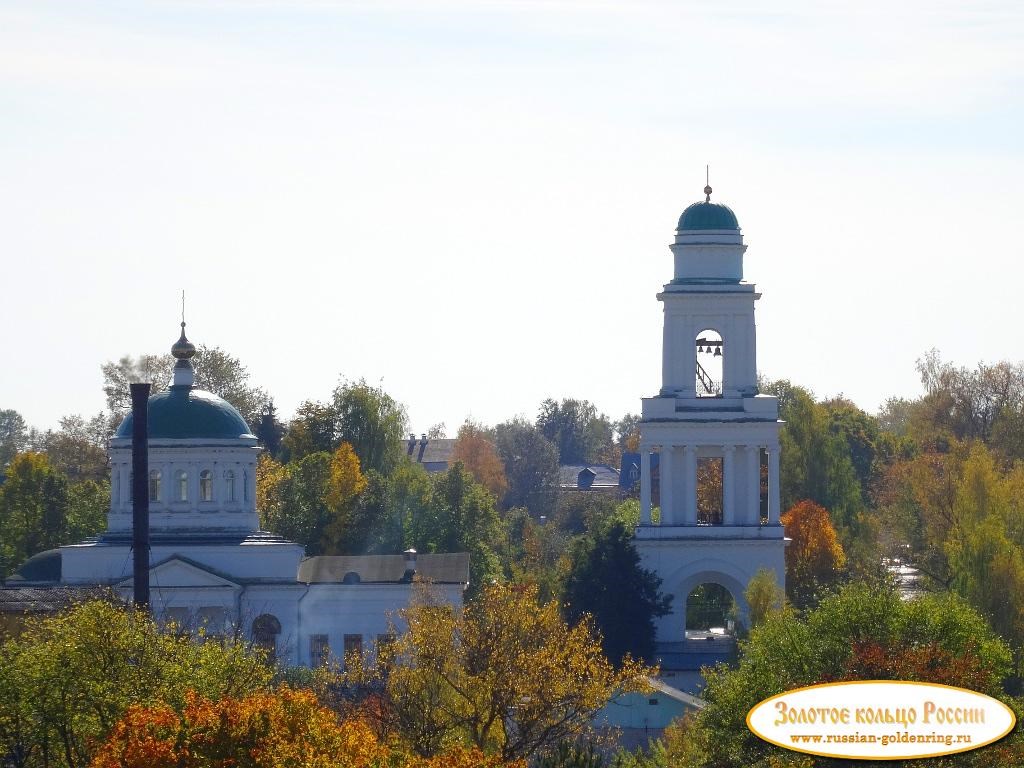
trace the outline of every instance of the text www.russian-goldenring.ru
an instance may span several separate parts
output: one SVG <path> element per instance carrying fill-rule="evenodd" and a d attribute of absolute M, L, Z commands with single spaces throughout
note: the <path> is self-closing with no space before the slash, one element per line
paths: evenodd
<path fill-rule="evenodd" d="M 878 744 L 884 747 L 894 744 L 916 743 L 921 744 L 942 744 L 949 746 L 956 744 L 968 744 L 972 742 L 971 734 L 942 734 L 938 733 L 924 734 L 913 734 L 905 732 L 879 735 L 875 734 L 836 734 L 790 735 L 791 741 L 795 745 L 804 744 Z"/>

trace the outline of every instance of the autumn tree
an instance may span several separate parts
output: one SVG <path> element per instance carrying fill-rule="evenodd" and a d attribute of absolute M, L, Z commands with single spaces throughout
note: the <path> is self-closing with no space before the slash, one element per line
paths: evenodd
<path fill-rule="evenodd" d="M 819 588 L 835 582 L 846 561 L 845 554 L 832 525 L 828 511 L 814 502 L 805 500 L 793 506 L 780 516 L 786 535 L 791 541 L 786 548 L 786 586 L 789 597 L 797 606 L 804 606 L 813 600 Z"/>
<path fill-rule="evenodd" d="M 592 624 L 587 618 L 574 626 L 567 625 L 556 602 L 539 603 L 536 587 L 491 585 L 460 612 L 431 600 L 427 592 L 420 592 L 414 605 L 399 614 L 408 627 L 367 670 L 353 664 L 345 677 L 352 690 L 382 689 L 380 706 L 365 708 L 380 733 L 398 733 L 423 755 L 435 754 L 451 741 L 464 741 L 504 759 L 528 759 L 586 731 L 594 714 L 620 691 L 646 690 L 645 675 L 652 671 L 627 659 L 617 672 L 604 656 Z"/>
<path fill-rule="evenodd" d="M 96 747 L 133 704 L 162 701 L 174 708 L 184 707 L 189 690 L 213 699 L 244 695 L 266 689 L 272 672 L 258 657 L 250 655 L 246 647 L 227 638 L 221 643 L 195 643 L 192 638 L 163 633 L 146 613 L 99 601 L 83 603 L 57 616 L 29 621 L 19 638 L 0 644 L 0 753 L 24 768 L 63 766 L 71 768 L 88 764 Z"/>
<path fill-rule="evenodd" d="M 867 676 L 877 679 L 904 679 L 962 685 L 1005 700 L 1002 683 L 1012 666 L 1007 645 L 993 633 L 984 618 L 961 599 L 951 595 L 925 596 L 905 602 L 894 588 L 883 585 L 850 584 L 799 618 L 791 609 L 775 613 L 753 629 L 736 666 L 706 670 L 707 683 L 702 695 L 707 705 L 685 727 L 679 764 L 699 768 L 740 765 L 755 768 L 773 768 L 781 758 L 793 755 L 754 736 L 746 726 L 746 713 L 759 701 L 797 687 Z M 956 764 L 990 768 L 986 749 L 956 757 Z M 1020 735 L 1013 735 L 1004 744 L 1017 758 L 1002 765 L 1019 765 L 1024 756 Z M 814 766 L 841 768 L 850 761 L 815 758 Z"/>
<path fill-rule="evenodd" d="M 325 554 L 347 554 L 360 552 L 367 534 L 354 516 L 356 498 L 366 489 L 367 481 L 361 471 L 359 459 L 349 442 L 342 442 L 332 455 L 326 492 L 326 503 L 332 515 L 331 519 L 324 528 L 322 549 Z"/>
<path fill-rule="evenodd" d="M 505 476 L 504 466 L 493 441 L 489 439 L 482 426 L 468 419 L 460 428 L 451 456 L 451 463 L 461 462 L 477 481 L 491 492 L 495 499 L 501 501 L 508 488 L 508 482 Z"/>

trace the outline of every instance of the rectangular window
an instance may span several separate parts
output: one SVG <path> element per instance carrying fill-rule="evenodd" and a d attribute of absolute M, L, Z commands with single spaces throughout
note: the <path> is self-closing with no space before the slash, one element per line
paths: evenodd
<path fill-rule="evenodd" d="M 362 655 L 362 643 L 363 639 L 361 634 L 344 634 L 344 653 L 346 667 L 349 662 L 349 656 L 354 653 Z"/>
<path fill-rule="evenodd" d="M 315 634 L 310 636 L 310 666 L 315 669 L 326 665 L 329 659 L 330 653 L 328 635 L 324 634 Z"/>

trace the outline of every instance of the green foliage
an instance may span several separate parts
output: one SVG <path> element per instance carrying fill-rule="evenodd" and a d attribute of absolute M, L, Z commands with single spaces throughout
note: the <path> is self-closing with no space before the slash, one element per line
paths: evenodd
<path fill-rule="evenodd" d="M 860 514 L 868 497 L 867 489 L 862 486 L 851 453 L 851 442 L 858 448 L 860 461 L 865 467 L 865 477 L 870 478 L 874 452 L 869 440 L 870 430 L 861 431 L 862 423 L 859 416 L 846 406 L 835 406 L 832 410 L 816 402 L 810 392 L 787 381 L 763 383 L 762 392 L 780 397 L 780 418 L 786 422 L 780 433 L 781 460 L 780 483 L 783 509 L 788 509 L 801 500 L 810 499 L 829 510 L 837 531 L 845 545 L 863 536 L 864 532 L 860 527 Z"/>
<path fill-rule="evenodd" d="M 0 645 L 0 754 L 12 756 L 12 764 L 29 768 L 40 766 L 81 766 L 87 764 L 93 750 L 133 703 L 147 704 L 162 701 L 181 708 L 190 689 L 210 698 L 244 695 L 268 687 L 272 671 L 240 644 L 231 641 L 195 643 L 190 638 L 161 633 L 147 614 L 100 601 L 82 604 L 55 617 L 32 621 L 18 639 Z"/>
<path fill-rule="evenodd" d="M 776 613 L 782 610 L 785 602 L 785 591 L 778 583 L 775 571 L 761 568 L 749 582 L 745 591 L 745 597 L 749 611 L 750 628 L 755 628 Z"/>
<path fill-rule="evenodd" d="M 599 414 L 595 406 L 587 400 L 565 399 L 559 402 L 549 398 L 541 403 L 536 425 L 543 435 L 558 448 L 560 464 L 581 464 L 595 461 L 602 450 L 612 446 L 613 426 L 604 414 Z"/>
<path fill-rule="evenodd" d="M 0 486 L 0 574 L 7 576 L 30 556 L 80 537 L 93 534 L 103 529 L 109 494 L 107 485 L 88 481 L 70 487 L 65 476 L 54 468 L 44 453 L 26 452 L 16 455 L 6 470 L 4 481 Z"/>
<path fill-rule="evenodd" d="M 10 409 L 0 409 L 0 472 L 13 460 L 16 454 L 24 450 L 27 446 L 28 433 L 25 420 L 17 411 Z"/>
<path fill-rule="evenodd" d="M 505 466 L 508 488 L 503 504 L 503 508 L 526 507 L 535 518 L 543 515 L 550 516 L 554 508 L 558 493 L 559 479 L 559 462 L 558 449 L 534 426 L 522 419 L 515 419 L 495 427 L 495 444 Z"/>
<path fill-rule="evenodd" d="M 748 641 L 742 643 L 738 668 L 719 667 L 707 671 L 704 698 L 708 706 L 698 714 L 684 733 L 685 764 L 694 768 L 738 765 L 767 768 L 773 755 L 785 754 L 750 733 L 744 721 L 749 709 L 759 701 L 792 688 L 848 678 L 860 650 L 868 646 L 883 649 L 882 658 L 913 657 L 916 648 L 930 648 L 951 661 L 941 668 L 897 664 L 903 679 L 957 683 L 954 659 L 972 659 L 977 674 L 971 679 L 979 691 L 1000 697 L 1001 682 L 1010 670 L 1010 653 L 1004 642 L 994 635 L 983 617 L 958 598 L 949 595 L 924 597 L 906 602 L 890 586 L 854 584 L 823 600 L 801 620 L 789 609 L 769 617 L 752 630 Z"/>
<path fill-rule="evenodd" d="M 404 408 L 381 388 L 370 386 L 364 379 L 357 382 L 343 382 L 334 390 L 330 403 L 306 401 L 298 409 L 282 441 L 282 456 L 289 461 L 295 461 L 315 452 L 334 452 L 343 441 L 352 445 L 364 471 L 374 470 L 386 476 L 398 466 L 402 458 L 401 441 L 406 432 L 407 416 Z"/>
<path fill-rule="evenodd" d="M 282 448 L 282 441 L 285 433 L 286 427 L 277 417 L 276 407 L 271 399 L 261 415 L 255 432 L 260 444 L 270 456 L 276 459 L 280 459 Z"/>
<path fill-rule="evenodd" d="M 457 462 L 445 472 L 433 477 L 430 498 L 422 514 L 410 520 L 410 524 L 406 539 L 420 552 L 470 552 L 470 596 L 478 593 L 482 586 L 490 583 L 501 576 L 501 569 L 495 549 L 501 544 L 502 532 L 493 497 L 485 488 L 474 480 L 461 463 Z"/>
<path fill-rule="evenodd" d="M 627 654 L 635 658 L 652 659 L 654 652 L 655 628 L 654 620 L 669 613 L 671 609 L 671 597 L 659 594 L 661 579 L 641 566 L 639 556 L 633 544 L 633 528 L 619 519 L 611 519 L 600 525 L 588 535 L 577 539 L 571 549 L 571 566 L 564 589 L 565 611 L 571 623 L 577 621 L 585 614 L 590 614 L 601 633 L 606 656 L 616 664 Z"/>

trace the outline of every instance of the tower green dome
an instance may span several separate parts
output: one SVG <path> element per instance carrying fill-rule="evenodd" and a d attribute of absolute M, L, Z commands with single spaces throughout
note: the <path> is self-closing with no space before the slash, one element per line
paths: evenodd
<path fill-rule="evenodd" d="M 677 231 L 710 230 L 728 230 L 739 231 L 738 218 L 728 206 L 707 201 L 701 201 L 688 206 L 683 212 L 678 221 Z"/>
<path fill-rule="evenodd" d="M 246 422 L 238 411 L 228 402 L 214 394 L 187 386 L 174 386 L 150 397 L 148 403 L 148 426 L 150 439 L 225 439 L 254 438 Z M 133 417 L 130 413 L 123 421 L 115 434 L 116 438 L 131 438 Z"/>

